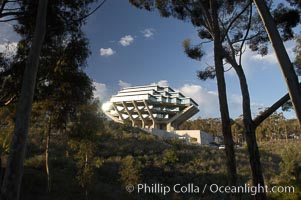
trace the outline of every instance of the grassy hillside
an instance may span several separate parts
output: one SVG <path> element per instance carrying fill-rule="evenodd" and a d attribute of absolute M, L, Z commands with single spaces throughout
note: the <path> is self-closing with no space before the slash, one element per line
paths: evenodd
<path fill-rule="evenodd" d="M 95 147 L 87 162 L 83 164 L 82 155 L 70 147 L 70 142 L 66 141 L 67 135 L 59 134 L 52 136 L 50 151 L 51 192 L 47 191 L 47 178 L 45 170 L 44 141 L 43 136 L 31 136 L 28 146 L 28 155 L 25 165 L 21 200 L 34 199 L 48 200 L 53 199 L 138 199 L 226 199 L 227 195 L 218 193 L 213 194 L 208 190 L 203 194 L 188 194 L 169 193 L 165 195 L 159 194 L 138 194 L 136 190 L 129 194 L 124 187 L 129 184 L 145 183 L 149 185 L 158 183 L 164 186 L 172 186 L 176 184 L 186 185 L 192 183 L 202 189 L 205 184 L 227 185 L 224 150 L 215 149 L 211 147 L 186 145 L 180 141 L 172 140 L 163 140 L 134 128 L 120 125 L 110 122 L 105 122 L 104 130 L 93 139 Z M 301 156 L 300 148 L 301 142 L 297 141 L 284 142 L 280 141 L 275 143 L 266 143 L 260 144 L 261 157 L 266 182 L 269 186 L 278 185 L 295 185 L 295 193 L 269 194 L 270 199 L 301 199 L 300 188 Z M 251 183 L 251 178 L 246 148 L 236 149 L 239 184 Z M 245 194 L 242 199 L 252 199 L 251 195 Z M 5 155 L 3 159 L 5 164 Z"/>

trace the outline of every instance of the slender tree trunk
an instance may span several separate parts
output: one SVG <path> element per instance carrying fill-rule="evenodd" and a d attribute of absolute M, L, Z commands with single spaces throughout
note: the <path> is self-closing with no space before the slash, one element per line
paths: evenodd
<path fill-rule="evenodd" d="M 248 148 L 249 157 L 252 174 L 252 182 L 255 187 L 260 186 L 264 187 L 264 181 L 260 159 L 260 155 L 258 147 L 256 140 L 256 127 L 255 127 L 250 123 L 246 120 L 246 136 L 247 134 L 246 140 Z M 265 200 L 267 199 L 265 191 L 260 190 L 254 197 L 254 199 L 259 200 Z"/>
<path fill-rule="evenodd" d="M 212 18 L 213 23 L 214 43 L 214 57 L 216 74 L 218 90 L 218 94 L 221 116 L 222 126 L 222 130 L 224 138 L 226 156 L 227 170 L 229 185 L 237 185 L 237 178 L 236 161 L 234 149 L 234 145 L 232 133 L 231 128 L 231 123 L 229 113 L 227 100 L 226 85 L 224 75 L 224 71 L 222 59 L 223 59 L 222 54 L 221 40 L 219 22 L 218 24 L 217 5 L 216 0 L 211 0 Z"/>
<path fill-rule="evenodd" d="M 2 167 L 2 152 L 0 152 L 0 188 L 1 188 L 3 180 L 3 177 L 4 173 L 3 175 L 4 169 Z"/>
<path fill-rule="evenodd" d="M 10 149 L 10 153 L 7 164 L 6 169 L 4 180 L 1 191 L 1 200 L 18 200 L 20 195 L 20 190 L 23 172 L 23 165 L 25 154 L 29 123 L 36 79 L 37 69 L 38 71 L 39 58 L 46 30 L 47 0 L 39 0 L 38 13 L 36 19 L 36 23 L 33 41 L 29 54 L 24 73 L 21 92 L 18 104 L 16 120 L 14 132 Z"/>
<path fill-rule="evenodd" d="M 242 95 L 243 101 L 243 111 L 245 132 L 248 149 L 250 166 L 251 166 L 252 176 L 252 181 L 254 186 L 258 186 L 259 185 L 264 187 L 264 181 L 260 159 L 260 155 L 256 139 L 256 127 L 253 122 L 251 113 L 250 100 L 247 83 L 244 73 L 241 67 L 242 66 L 238 66 L 237 73 L 239 77 Z M 259 193 L 258 193 L 254 196 L 256 200 L 266 200 L 267 198 L 265 193 L 264 191 Z"/>
<path fill-rule="evenodd" d="M 253 0 L 256 6 L 262 20 L 264 24 L 265 28 L 276 54 L 281 70 L 286 82 L 290 97 L 300 125 L 301 125 L 301 90 L 298 83 L 298 78 L 294 70 L 294 68 L 290 60 L 283 43 L 274 21 L 267 6 L 266 5 L 264 0 Z"/>
<path fill-rule="evenodd" d="M 86 150 L 85 157 L 85 172 L 87 170 L 88 164 L 88 154 Z M 88 186 L 87 185 L 83 186 L 85 187 L 85 199 L 88 200 L 89 199 L 88 192 Z"/>
<path fill-rule="evenodd" d="M 45 165 L 47 177 L 47 191 L 50 192 L 51 192 L 51 179 L 49 165 L 49 151 L 50 141 L 51 125 L 51 116 L 49 119 L 48 129 L 46 137 L 46 141 L 45 156 Z"/>
<path fill-rule="evenodd" d="M 242 66 L 238 65 L 235 58 L 231 57 L 227 52 L 223 51 L 224 55 L 228 62 L 232 65 L 236 72 L 238 76 L 240 82 L 240 86 L 242 95 L 243 119 L 245 136 L 246 136 L 246 140 L 248 148 L 249 158 L 252 174 L 252 180 L 254 187 L 259 185 L 264 186 L 264 181 L 260 159 L 260 155 L 256 139 L 256 130 L 257 126 L 254 123 L 252 119 L 250 100 L 250 97 L 247 82 Z M 256 194 L 254 197 L 257 200 L 266 200 L 267 198 L 264 191 Z"/>
<path fill-rule="evenodd" d="M 237 179 L 236 160 L 235 155 L 233 138 L 231 128 L 231 123 L 229 113 L 227 100 L 226 87 L 224 76 L 224 70 L 222 62 L 218 62 L 219 57 L 217 52 L 221 52 L 220 49 L 221 48 L 215 47 L 214 52 L 215 50 L 215 61 L 216 73 L 218 88 L 218 95 L 220 107 L 222 126 L 222 131 L 224 139 L 226 155 L 227 168 L 227 172 L 229 180 L 229 185 L 236 185 L 237 183 Z M 222 61 L 221 58 L 220 61 Z"/>
<path fill-rule="evenodd" d="M 288 143 L 288 132 L 286 124 L 287 122 L 284 121 L 282 125 L 283 127 L 284 125 L 284 129 L 285 135 L 286 143 Z M 283 120 L 285 120 L 284 118 Z"/>

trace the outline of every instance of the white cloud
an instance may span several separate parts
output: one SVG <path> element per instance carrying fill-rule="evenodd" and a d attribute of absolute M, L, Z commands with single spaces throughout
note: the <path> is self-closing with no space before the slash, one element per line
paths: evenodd
<path fill-rule="evenodd" d="M 260 112 L 264 111 L 264 110 L 266 107 L 263 103 L 251 102 L 251 106 L 252 116 L 253 117 L 257 116 Z"/>
<path fill-rule="evenodd" d="M 8 43 L 9 42 L 1 44 L 0 45 L 0 52 L 3 53 L 7 54 L 7 55 L 11 54 L 15 54 L 17 50 L 17 47 L 18 43 L 16 42 L 12 42 Z"/>
<path fill-rule="evenodd" d="M 119 40 L 119 43 L 123 46 L 129 46 L 130 44 L 134 42 L 134 38 L 130 35 L 127 35 L 123 37 Z"/>
<path fill-rule="evenodd" d="M 132 86 L 131 85 L 130 83 L 125 82 L 121 80 L 119 80 L 118 85 L 119 85 L 121 89 L 128 87 Z"/>
<path fill-rule="evenodd" d="M 153 83 L 150 85 L 154 85 L 165 86 L 169 86 L 169 84 L 167 80 L 161 80 L 158 82 Z"/>
<path fill-rule="evenodd" d="M 271 64 L 278 64 L 278 61 L 274 50 L 271 45 L 268 45 L 268 47 L 269 53 L 267 55 L 263 56 L 260 55 L 255 52 L 254 52 L 252 57 L 250 58 L 253 59 L 255 61 L 260 61 L 264 63 Z M 285 42 L 284 45 L 288 55 L 290 57 L 291 61 L 293 61 L 295 57 L 294 48 L 296 46 L 296 42 L 293 40 L 292 40 Z"/>
<path fill-rule="evenodd" d="M 249 47 L 246 47 L 245 53 L 243 55 L 242 60 L 242 64 L 244 69 L 247 76 L 259 70 L 265 70 L 271 67 L 273 68 L 276 67 L 279 69 L 278 65 L 279 66 L 277 58 L 275 54 L 274 50 L 270 44 L 268 46 L 268 51 L 269 53 L 267 55 L 263 56 L 260 55 L 256 52 L 251 51 Z M 296 41 L 292 40 L 284 43 L 287 53 L 289 56 L 292 62 L 295 58 L 294 48 L 296 44 Z"/>
<path fill-rule="evenodd" d="M 151 28 L 146 28 L 148 29 L 143 29 L 145 30 L 141 31 L 144 37 L 149 38 L 153 37 L 156 31 L 155 29 Z"/>
<path fill-rule="evenodd" d="M 116 53 L 115 51 L 114 51 L 110 48 L 101 48 L 100 51 L 100 55 L 103 56 L 107 57 L 112 55 Z"/>
<path fill-rule="evenodd" d="M 8 23 L 5 22 L 1 23 L 0 36 L 0 43 L 5 43 L 9 41 L 19 41 L 21 39 L 19 35 L 15 32 L 13 27 L 14 27 L 13 25 L 7 22 Z"/>
<path fill-rule="evenodd" d="M 274 53 L 274 51 L 271 52 L 267 54 L 268 55 L 263 56 L 259 54 L 254 53 L 251 57 L 252 60 L 265 63 L 266 65 L 266 63 L 271 64 L 277 64 L 277 62 L 278 62 L 276 57 Z"/>
<path fill-rule="evenodd" d="M 109 94 L 106 84 L 100 83 L 94 81 L 93 84 L 95 88 L 94 93 L 94 97 L 99 99 L 99 101 L 103 102 L 109 98 Z"/>
<path fill-rule="evenodd" d="M 180 92 L 184 95 L 193 99 L 199 106 L 199 113 L 194 116 L 195 117 L 209 118 L 210 117 L 220 117 L 219 103 L 218 96 L 218 91 L 208 90 L 200 85 L 190 84 L 185 84 L 179 88 L 174 88 L 175 90 Z M 228 94 L 228 102 L 230 115 L 232 118 L 236 118 L 242 114 L 242 96 L 237 94 Z M 94 92 L 94 97 L 99 99 L 102 103 L 111 97 L 112 93 L 107 88 L 106 84 L 94 82 L 93 83 L 96 89 Z M 252 115 L 255 116 L 258 114 L 260 108 L 264 107 L 264 105 L 256 102 L 251 102 Z M 132 86 L 132 84 L 126 82 L 119 79 L 118 84 L 121 89 Z M 153 84 L 164 86 L 169 86 L 168 80 L 161 80 Z"/>
<path fill-rule="evenodd" d="M 191 98 L 198 103 L 199 107 L 200 110 L 199 115 L 204 118 L 209 117 L 215 117 L 221 115 L 219 114 L 218 97 L 215 91 L 209 91 L 199 85 L 185 84 L 185 85 L 178 89 L 178 90 L 186 96 Z"/>
<path fill-rule="evenodd" d="M 5 51 L 5 48 L 6 50 L 5 44 L 0 44 L 0 51 L 1 53 Z"/>
<path fill-rule="evenodd" d="M 218 96 L 218 92 L 216 91 L 211 91 L 204 88 L 202 86 L 190 84 L 186 84 L 177 90 L 181 92 L 181 93 L 188 97 L 192 98 L 199 106 L 199 110 L 200 110 L 197 116 L 201 116 L 203 118 L 216 117 L 220 117 L 220 112 Z M 242 96 L 237 94 L 230 94 L 232 95 L 228 95 L 228 103 L 230 115 L 230 117 L 236 118 L 242 114 Z M 251 102 L 251 108 L 253 117 L 257 115 L 260 110 L 258 109 L 264 106 L 262 105 L 264 104 L 253 102 Z"/>
<path fill-rule="evenodd" d="M 246 44 L 244 47 L 245 51 L 242 57 L 242 66 L 246 75 L 247 79 L 251 79 L 255 77 L 252 76 L 259 72 L 259 71 L 263 71 L 272 69 L 277 68 L 275 69 L 279 70 L 279 66 L 278 61 L 273 48 L 272 47 L 269 43 L 268 48 L 268 54 L 264 56 L 262 56 L 256 52 L 252 51 Z M 295 57 L 294 49 L 296 45 L 296 41 L 292 40 L 285 42 L 284 45 L 289 56 L 291 61 L 294 61 Z M 232 77 L 237 75 L 235 71 L 231 66 L 232 65 L 227 64 L 226 66 L 225 64 L 225 69 L 231 69 L 225 73 L 227 75 Z M 236 57 L 237 62 L 239 58 L 240 57 Z M 212 62 L 213 57 L 210 57 L 210 58 Z"/>

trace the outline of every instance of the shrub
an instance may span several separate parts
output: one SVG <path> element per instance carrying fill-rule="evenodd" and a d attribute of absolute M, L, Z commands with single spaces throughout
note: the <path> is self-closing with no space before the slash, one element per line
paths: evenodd
<path fill-rule="evenodd" d="M 165 164 L 173 164 L 179 160 L 177 156 L 175 151 L 172 149 L 168 149 L 164 151 L 163 156 L 162 163 Z"/>
<path fill-rule="evenodd" d="M 41 154 L 43 155 L 37 155 L 32 157 L 25 160 L 24 165 L 28 167 L 37 168 L 35 169 L 39 168 L 43 168 L 45 164 L 45 155 Z"/>
<path fill-rule="evenodd" d="M 140 177 L 140 171 L 141 165 L 139 161 L 135 160 L 133 156 L 129 155 L 124 158 L 123 158 L 121 162 L 121 166 L 119 170 L 120 178 L 121 182 L 125 185 L 126 185 L 130 184 L 135 185 L 138 183 L 139 183 Z"/>
<path fill-rule="evenodd" d="M 285 180 L 286 180 L 290 182 L 293 181 L 299 181 L 301 177 L 300 178 L 301 172 L 301 157 L 300 146 L 299 146 L 296 144 L 291 144 L 293 145 L 286 146 L 283 150 L 281 154 L 283 160 L 284 161 L 280 163 L 281 175 L 284 181 Z"/>

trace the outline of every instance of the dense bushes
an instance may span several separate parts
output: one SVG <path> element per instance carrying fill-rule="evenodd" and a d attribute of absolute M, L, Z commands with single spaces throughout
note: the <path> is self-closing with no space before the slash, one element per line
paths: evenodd
<path fill-rule="evenodd" d="M 145 183 L 150 184 L 159 183 L 171 186 L 175 184 L 180 184 L 184 185 L 190 183 L 200 186 L 211 184 L 227 185 L 224 150 L 209 147 L 185 144 L 179 140 L 161 140 L 155 136 L 130 127 L 100 119 L 101 128 L 86 126 L 81 127 L 80 132 L 68 133 L 68 130 L 64 134 L 58 133 L 52 134 L 50 153 L 51 184 L 52 188 L 51 192 L 47 192 L 47 176 L 45 170 L 45 138 L 33 128 L 29 138 L 27 158 L 25 162 L 25 166 L 22 190 L 22 199 L 67 199 L 98 199 L 102 197 L 106 199 L 213 199 L 225 198 L 224 194 L 212 194 L 208 191 L 204 194 L 170 194 L 166 195 L 156 194 L 138 194 L 134 192 L 130 194 L 124 189 L 127 184 Z M 292 185 L 296 188 L 294 194 L 268 194 L 271 199 L 284 199 L 288 196 L 292 199 L 300 199 L 300 172 L 301 154 L 299 150 L 301 146 L 301 142 L 297 141 L 276 141 L 272 143 L 264 143 L 260 144 L 264 174 L 266 182 L 269 186 L 278 185 Z M 251 176 L 249 167 L 248 154 L 245 148 L 236 150 L 239 185 L 251 182 Z M 252 199 L 252 195 L 244 195 L 243 199 Z M 85 115 L 79 115 L 80 119 L 93 117 Z M 72 125 L 81 126 L 80 120 Z M 67 129 L 74 130 L 71 126 Z M 90 132 L 85 134 L 86 130 Z"/>
<path fill-rule="evenodd" d="M 137 185 L 140 181 L 140 169 L 141 165 L 139 161 L 135 160 L 133 156 L 129 155 L 122 159 L 120 168 L 119 172 L 120 176 L 120 179 L 123 185 L 125 186 L 129 184 Z"/>
<path fill-rule="evenodd" d="M 287 180 L 289 182 L 301 182 L 301 158 L 300 145 L 295 143 L 284 147 L 282 153 L 281 151 L 281 156 L 283 160 L 280 164 L 281 173 L 283 180 Z"/>

